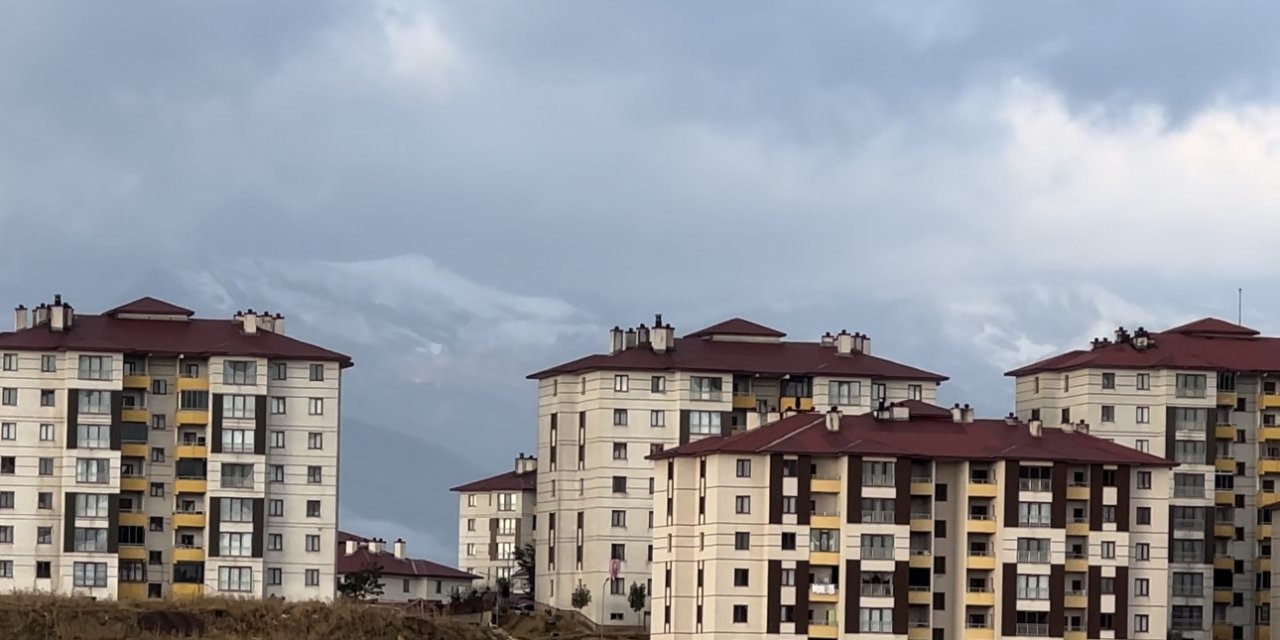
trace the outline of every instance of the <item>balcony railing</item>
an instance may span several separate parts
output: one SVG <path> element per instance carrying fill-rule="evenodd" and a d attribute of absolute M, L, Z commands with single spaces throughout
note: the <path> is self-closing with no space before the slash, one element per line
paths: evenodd
<path fill-rule="evenodd" d="M 861 555 L 863 559 L 893 559 L 893 549 L 882 547 L 865 547 L 861 549 Z"/>
<path fill-rule="evenodd" d="M 1177 630 L 1200 630 L 1204 628 L 1204 623 L 1202 618 L 1179 618 L 1175 617 L 1171 619 L 1171 628 Z"/>
<path fill-rule="evenodd" d="M 1203 585 L 1187 586 L 1189 585 L 1174 585 L 1172 588 L 1172 595 L 1176 597 L 1204 597 L 1204 592 Z"/>
<path fill-rule="evenodd" d="M 995 590 L 993 588 L 989 583 L 984 585 L 969 585 L 966 592 L 973 593 L 991 593 Z"/>
<path fill-rule="evenodd" d="M 1087 553 L 1080 551 L 1071 551 L 1066 553 L 1066 559 L 1087 559 Z"/>
<path fill-rule="evenodd" d="M 968 554 L 969 556 L 974 557 L 990 557 L 992 554 L 990 550 L 985 548 L 979 549 L 970 548 Z"/>
<path fill-rule="evenodd" d="M 881 597 L 888 597 L 893 595 L 892 584 L 865 583 L 861 585 L 860 595 L 864 596 Z"/>
<path fill-rule="evenodd" d="M 839 542 L 831 541 L 815 541 L 811 541 L 810 547 L 810 551 L 815 552 L 825 552 L 829 553 L 838 552 L 840 548 Z"/>
<path fill-rule="evenodd" d="M 886 511 L 864 511 L 862 513 L 862 521 L 865 523 L 893 523 L 896 515 L 892 512 Z"/>
<path fill-rule="evenodd" d="M 1048 563 L 1050 555 L 1048 551 L 1019 551 L 1017 555 L 1018 562 L 1035 563 L 1041 564 Z"/>
<path fill-rule="evenodd" d="M 965 629 L 992 629 L 991 623 L 988 619 L 987 621 L 978 622 L 972 621 L 966 621 Z"/>
<path fill-rule="evenodd" d="M 837 595 L 839 591 L 839 586 L 835 584 L 820 584 L 816 583 L 811 585 L 811 593 L 822 595 Z"/>
<path fill-rule="evenodd" d="M 1016 626 L 1016 635 L 1021 636 L 1034 636 L 1036 637 L 1049 635 L 1049 624 L 1019 623 Z"/>
<path fill-rule="evenodd" d="M 914 520 L 926 520 L 932 518 L 932 513 L 925 511 L 914 511 L 910 513 L 910 518 Z"/>
<path fill-rule="evenodd" d="M 1024 491 L 1047 492 L 1051 491 L 1051 480 L 1047 479 L 1037 479 L 1023 478 L 1019 480 L 1019 486 L 1020 490 Z"/>
<path fill-rule="evenodd" d="M 1184 498 L 1204 498 L 1207 494 L 1204 486 L 1181 486 L 1175 485 L 1174 492 L 1174 496 Z"/>
<path fill-rule="evenodd" d="M 1174 530 L 1186 530 L 1203 531 L 1205 522 L 1203 519 L 1198 519 L 1176 518 L 1174 521 Z"/>
<path fill-rule="evenodd" d="M 870 487 L 884 487 L 895 486 L 894 477 L 889 475 L 879 474 L 865 474 L 863 477 L 863 485 Z"/>
<path fill-rule="evenodd" d="M 970 512 L 968 516 L 968 520 L 977 520 L 982 521 L 993 520 L 994 518 L 991 514 L 987 513 L 982 513 Z"/>
<path fill-rule="evenodd" d="M 1040 528 L 1051 527 L 1051 522 L 1044 520 L 1026 520 L 1019 518 L 1019 526 L 1029 528 Z"/>
<path fill-rule="evenodd" d="M 911 483 L 932 483 L 934 478 L 930 475 L 911 475 Z"/>
<path fill-rule="evenodd" d="M 1066 596 L 1084 596 L 1088 593 L 1084 590 L 1067 590 L 1065 593 Z"/>
<path fill-rule="evenodd" d="M 911 556 L 928 556 L 932 555 L 931 549 L 925 548 L 911 548 L 909 552 Z"/>

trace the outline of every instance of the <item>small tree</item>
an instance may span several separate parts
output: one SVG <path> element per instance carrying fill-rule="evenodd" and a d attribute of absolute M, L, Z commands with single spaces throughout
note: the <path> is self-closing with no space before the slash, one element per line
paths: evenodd
<path fill-rule="evenodd" d="M 535 571 L 536 567 L 535 554 L 535 547 L 533 543 L 527 543 L 521 547 L 514 549 L 513 556 L 518 567 L 525 573 L 528 587 L 527 591 L 530 595 L 534 595 L 535 583 Z"/>
<path fill-rule="evenodd" d="M 357 600 L 363 600 L 383 595 L 383 583 L 381 579 L 381 570 L 379 566 L 373 563 L 369 563 L 362 569 L 345 575 L 337 588 L 338 592 L 345 597 Z"/>
<path fill-rule="evenodd" d="M 637 613 L 640 624 L 643 625 L 643 620 L 641 613 L 646 605 L 647 594 L 645 585 L 634 581 L 629 590 L 628 597 L 628 602 L 631 609 Z"/>
<path fill-rule="evenodd" d="M 590 589 L 583 584 L 579 584 L 572 593 L 571 598 L 571 605 L 576 609 L 581 610 L 587 607 L 591 602 L 592 598 Z"/>

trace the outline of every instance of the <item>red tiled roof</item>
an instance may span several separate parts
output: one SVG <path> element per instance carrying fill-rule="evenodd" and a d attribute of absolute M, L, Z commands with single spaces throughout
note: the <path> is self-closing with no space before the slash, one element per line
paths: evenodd
<path fill-rule="evenodd" d="M 190 317 L 194 315 L 194 311 L 154 298 L 148 295 L 105 312 L 103 315 L 115 317 L 120 314 L 167 315 L 180 315 L 184 317 Z"/>
<path fill-rule="evenodd" d="M 949 419 L 953 417 L 951 410 L 943 407 L 918 400 L 905 400 L 892 403 L 894 406 L 903 406 L 908 408 L 911 416 L 923 418 L 929 417 Z"/>
<path fill-rule="evenodd" d="M 336 563 L 336 574 L 341 575 L 358 572 L 372 565 L 378 566 L 384 576 L 435 578 L 461 580 L 476 580 L 478 576 L 447 566 L 426 560 L 409 558 L 397 558 L 391 551 L 371 552 L 365 545 L 370 539 L 339 531 L 339 542 Z M 343 535 L 362 544 L 354 553 L 347 555 Z"/>
<path fill-rule="evenodd" d="M 450 491 L 467 493 L 472 492 L 515 491 L 536 491 L 536 472 L 532 471 L 518 474 L 513 470 L 507 472 L 451 488 Z"/>
<path fill-rule="evenodd" d="M 834 346 L 824 346 L 816 342 L 743 342 L 710 340 L 686 337 L 676 339 L 674 350 L 659 354 L 643 345 L 608 354 L 591 355 L 528 375 L 529 379 L 540 379 L 557 375 L 596 370 L 674 371 L 679 370 L 772 375 L 820 375 L 932 381 L 945 381 L 948 377 L 867 354 L 855 353 L 844 355 L 837 354 Z"/>
<path fill-rule="evenodd" d="M 1006 376 L 1022 376 L 1043 372 L 1066 371 L 1084 368 L 1145 369 L 1191 369 L 1245 372 L 1280 372 L 1280 338 L 1259 336 L 1256 330 L 1213 318 L 1206 318 L 1161 332 L 1149 334 L 1154 344 L 1140 351 L 1131 342 L 1109 343 L 1087 350 L 1073 350 L 1006 372 Z"/>
<path fill-rule="evenodd" d="M 690 338 L 702 338 L 717 335 L 771 337 L 779 338 L 785 337 L 785 333 L 777 330 L 739 317 L 735 317 L 715 324 L 684 336 Z"/>
<path fill-rule="evenodd" d="M 69 330 L 55 332 L 45 325 L 14 331 L 0 332 L 0 349 L 24 351 L 71 351 L 142 353 L 163 356 L 205 357 L 219 355 L 237 355 L 285 359 L 338 361 L 344 368 L 353 364 L 349 356 L 286 336 L 260 329 L 255 335 L 243 334 L 242 325 L 231 320 L 191 319 L 180 321 L 118 318 L 110 315 L 76 315 Z M 181 308 L 159 301 L 154 301 L 175 309 Z M 155 309 L 161 308 L 148 302 L 148 308 Z M 134 302 L 112 311 L 129 308 Z"/>
<path fill-rule="evenodd" d="M 370 539 L 354 534 L 339 530 L 337 537 L 337 542 L 343 546 L 347 541 L 352 540 L 357 542 L 366 543 L 370 541 Z"/>
<path fill-rule="evenodd" d="M 1146 466 L 1175 466 L 1172 462 L 1091 435 L 1065 431 L 1055 426 L 1044 426 L 1041 437 L 1033 437 L 1028 426 L 1020 423 L 1012 425 L 998 419 L 977 419 L 969 423 L 954 422 L 951 418 L 911 416 L 907 421 L 877 419 L 872 415 L 842 416 L 839 431 L 828 431 L 824 413 L 810 412 L 791 416 L 761 427 L 727 436 L 708 438 L 653 454 L 652 459 L 725 453 L 748 454 L 847 455 L 976 460 L 1016 460 Z"/>

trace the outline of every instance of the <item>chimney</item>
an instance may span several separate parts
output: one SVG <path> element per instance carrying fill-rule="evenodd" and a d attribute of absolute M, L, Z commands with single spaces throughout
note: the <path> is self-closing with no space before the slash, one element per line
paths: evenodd
<path fill-rule="evenodd" d="M 22 305 L 15 308 L 15 331 L 20 331 L 28 328 L 28 311 L 26 307 Z"/>
<path fill-rule="evenodd" d="M 625 349 L 623 332 L 617 325 L 614 328 L 610 330 L 610 353 L 616 353 Z"/>
<path fill-rule="evenodd" d="M 1115 332 L 1115 343 L 1120 344 L 1125 343 L 1129 341 L 1129 335 L 1123 326 L 1119 326 Z"/>
<path fill-rule="evenodd" d="M 368 550 L 372 553 L 381 553 L 384 549 L 385 540 L 378 538 L 372 538 L 367 544 Z"/>
<path fill-rule="evenodd" d="M 628 328 L 624 334 L 624 347 L 628 349 L 636 347 L 638 343 L 638 338 L 636 328 Z"/>
<path fill-rule="evenodd" d="M 974 409 L 967 403 L 961 407 L 961 422 L 966 423 L 972 423 L 974 420 Z"/>
<path fill-rule="evenodd" d="M 840 355 L 848 355 L 852 353 L 854 348 L 854 336 L 850 334 L 845 330 L 841 330 L 835 337 L 836 353 Z"/>
<path fill-rule="evenodd" d="M 521 452 L 515 461 L 515 474 L 520 475 L 536 471 L 537 458 L 531 455 L 527 456 Z"/>
<path fill-rule="evenodd" d="M 875 400 L 876 404 L 872 409 L 873 417 L 878 420 L 886 420 L 891 418 L 891 411 L 885 398 L 880 398 Z"/>
<path fill-rule="evenodd" d="M 1028 424 L 1030 435 L 1035 438 L 1040 438 L 1043 434 L 1043 423 L 1039 420 L 1031 420 Z"/>
<path fill-rule="evenodd" d="M 854 351 L 861 354 L 870 354 L 870 345 L 869 347 L 870 339 L 868 335 L 858 333 L 860 334 L 855 334 L 855 338 Z"/>
<path fill-rule="evenodd" d="M 1010 412 L 1005 418 L 1006 425 L 1012 426 L 1016 426 L 1018 423 L 1018 419 L 1014 413 Z"/>
<path fill-rule="evenodd" d="M 963 422 L 963 411 L 960 405 L 956 402 L 950 410 L 952 415 L 953 422 L 959 423 Z"/>
<path fill-rule="evenodd" d="M 1090 429 L 1090 425 L 1083 420 L 1085 419 L 1081 419 L 1078 423 L 1075 424 L 1073 430 L 1077 433 L 1084 434 L 1088 434 Z"/>
<path fill-rule="evenodd" d="M 637 329 L 637 338 L 638 344 L 644 345 L 645 344 L 649 344 L 651 339 L 651 333 L 649 328 L 642 322 Z"/>
<path fill-rule="evenodd" d="M 406 544 L 404 540 L 398 538 L 394 543 L 393 548 L 395 557 L 399 559 L 406 559 Z"/>
<path fill-rule="evenodd" d="M 257 316 L 257 326 L 259 330 L 270 332 L 274 332 L 274 316 L 268 311 L 264 311 Z"/>
<path fill-rule="evenodd" d="M 835 346 L 835 338 L 830 332 L 826 332 L 821 336 L 820 341 L 821 346 L 826 347 L 830 347 Z"/>
<path fill-rule="evenodd" d="M 656 314 L 650 340 L 651 347 L 655 353 L 664 353 L 673 350 L 674 346 L 674 328 L 669 325 L 663 324 L 661 314 Z"/>
<path fill-rule="evenodd" d="M 354 539 L 348 539 L 345 544 L 345 554 L 350 555 L 354 554 L 359 548 L 359 542 Z"/>
<path fill-rule="evenodd" d="M 67 328 L 66 319 L 66 308 L 62 301 L 61 294 L 55 294 L 54 301 L 49 311 L 50 315 L 50 330 L 57 332 L 62 332 Z"/>
<path fill-rule="evenodd" d="M 285 335 L 285 318 L 282 314 L 278 313 L 274 316 L 273 332 L 279 335 Z"/>
<path fill-rule="evenodd" d="M 251 308 L 240 314 L 240 319 L 243 333 L 247 335 L 256 335 L 258 327 L 257 319 L 257 315 Z"/>
<path fill-rule="evenodd" d="M 901 403 L 890 405 L 889 412 L 889 418 L 895 421 L 906 421 L 910 419 L 910 412 L 909 407 Z"/>
<path fill-rule="evenodd" d="M 33 310 L 33 327 L 47 325 L 49 321 L 49 312 L 47 303 L 42 303 Z"/>
<path fill-rule="evenodd" d="M 779 421 L 782 417 L 782 415 L 775 406 L 764 414 L 764 420 L 763 424 L 770 424 Z"/>
<path fill-rule="evenodd" d="M 766 418 L 766 413 L 756 410 L 747 410 L 746 415 L 745 430 L 749 431 L 760 427 L 762 423 Z"/>
<path fill-rule="evenodd" d="M 1133 346 L 1139 350 L 1146 350 L 1150 345 L 1150 340 L 1148 332 L 1146 331 L 1144 327 L 1140 327 L 1133 333 Z"/>
<path fill-rule="evenodd" d="M 825 417 L 825 425 L 827 430 L 831 432 L 839 432 L 842 414 L 838 407 L 832 406 L 826 414 Z"/>

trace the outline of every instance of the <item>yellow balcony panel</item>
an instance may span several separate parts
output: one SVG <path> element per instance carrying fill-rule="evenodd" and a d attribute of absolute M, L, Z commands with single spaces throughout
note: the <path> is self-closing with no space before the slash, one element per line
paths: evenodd
<path fill-rule="evenodd" d="M 128 477 L 122 477 L 120 481 L 120 487 L 121 491 L 144 492 L 148 490 L 148 481 L 146 477 L 142 476 L 132 476 Z"/>
<path fill-rule="evenodd" d="M 1213 627 L 1213 636 L 1214 640 L 1232 640 L 1233 636 L 1233 627 L 1229 624 L 1215 624 Z"/>
<path fill-rule="evenodd" d="M 811 624 L 808 628 L 808 638 L 818 638 L 834 640 L 840 636 L 838 626 L 834 624 Z"/>
<path fill-rule="evenodd" d="M 1265 458 L 1258 461 L 1258 473 L 1280 473 L 1280 459 L 1275 459 Z"/>
<path fill-rule="evenodd" d="M 1271 558 L 1265 557 L 1260 558 L 1256 561 L 1257 571 L 1260 572 L 1269 573 L 1271 570 Z"/>
<path fill-rule="evenodd" d="M 933 566 L 933 558 L 931 554 L 923 554 L 913 553 L 909 559 L 909 567 L 912 568 L 931 569 Z"/>
<path fill-rule="evenodd" d="M 966 567 L 971 570 L 994 570 L 998 565 L 996 557 L 991 555 L 985 556 L 977 556 L 971 555 L 966 558 Z"/>
<path fill-rule="evenodd" d="M 809 411 L 813 409 L 813 399 L 810 397 L 782 397 L 779 401 L 779 411 L 786 411 L 790 409 L 801 411 Z"/>
<path fill-rule="evenodd" d="M 966 628 L 964 631 L 964 640 L 994 640 L 994 627 L 988 627 L 984 628 Z"/>
<path fill-rule="evenodd" d="M 1215 589 L 1213 598 L 1215 603 L 1224 604 L 1229 604 L 1232 602 L 1233 594 L 1230 589 Z"/>
<path fill-rule="evenodd" d="M 1066 524 L 1066 535 L 1071 536 L 1084 536 L 1088 535 L 1090 530 L 1088 522 L 1070 522 Z"/>
<path fill-rule="evenodd" d="M 202 512 L 178 512 L 173 515 L 173 526 L 176 528 L 203 528 L 206 523 L 206 515 Z"/>
<path fill-rule="evenodd" d="M 207 391 L 209 388 L 209 379 L 206 377 L 187 377 L 183 376 L 178 378 L 176 385 L 178 391 Z"/>
<path fill-rule="evenodd" d="M 910 493 L 913 495 L 919 495 L 923 496 L 928 495 L 933 495 L 934 489 L 934 483 L 926 480 L 912 480 L 910 487 Z"/>
<path fill-rule="evenodd" d="M 809 561 L 811 565 L 826 566 L 838 566 L 841 564 L 839 552 L 824 552 L 810 551 Z"/>
<path fill-rule="evenodd" d="M 209 422 L 209 414 L 208 410 L 179 410 L 176 414 L 176 422 L 180 425 L 207 425 Z"/>
<path fill-rule="evenodd" d="M 932 630 L 928 625 L 920 627 L 912 627 L 908 629 L 908 640 L 929 640 L 932 636 Z"/>
<path fill-rule="evenodd" d="M 1066 572 L 1077 573 L 1087 573 L 1089 566 L 1089 562 L 1087 558 L 1069 558 L 1065 560 L 1064 569 Z"/>
<path fill-rule="evenodd" d="M 811 515 L 810 527 L 820 529 L 839 529 L 841 526 L 841 517 L 838 515 Z"/>
<path fill-rule="evenodd" d="M 811 493 L 840 493 L 842 487 L 842 483 L 839 479 L 823 478 L 815 478 L 811 480 Z"/>
<path fill-rule="evenodd" d="M 149 422 L 150 414 L 148 410 L 135 408 L 136 409 L 123 409 L 121 412 L 121 420 L 124 422 L 145 423 Z"/>
<path fill-rule="evenodd" d="M 839 591 L 829 585 L 814 585 L 816 590 L 818 586 L 822 586 L 825 590 L 821 591 L 815 590 L 810 593 L 810 602 L 829 603 L 838 603 L 839 597 Z"/>
<path fill-rule="evenodd" d="M 920 517 L 913 515 L 909 523 L 910 531 L 915 532 L 931 532 L 933 529 L 933 520 L 928 518 Z"/>
<path fill-rule="evenodd" d="M 203 562 L 205 559 L 205 550 L 202 548 L 186 547 L 176 547 L 173 552 L 173 558 L 174 562 Z"/>
<path fill-rule="evenodd" d="M 1234 407 L 1237 403 L 1237 394 L 1233 391 L 1219 391 L 1216 396 L 1216 406 L 1230 406 Z"/>
<path fill-rule="evenodd" d="M 1215 426 L 1215 439 L 1223 439 L 1234 440 L 1236 430 L 1234 425 L 1228 424 L 1220 424 Z"/>
<path fill-rule="evenodd" d="M 145 458 L 150 454 L 148 445 L 144 443 L 123 443 L 120 450 L 123 457 L 141 457 Z"/>
<path fill-rule="evenodd" d="M 909 590 L 908 595 L 908 603 L 912 605 L 931 605 L 932 601 L 932 594 L 930 590 L 926 588 L 919 590 Z"/>
<path fill-rule="evenodd" d="M 994 498 L 998 496 L 998 486 L 993 483 L 974 483 L 970 482 L 967 487 L 968 495 L 972 497 L 985 497 Z"/>
<path fill-rule="evenodd" d="M 1229 506 L 1234 504 L 1235 498 L 1235 494 L 1231 491 L 1215 491 L 1215 504 Z"/>
<path fill-rule="evenodd" d="M 134 511 L 121 511 L 119 514 L 119 524 L 123 526 L 148 526 L 148 516 L 146 513 Z"/>
<path fill-rule="evenodd" d="M 147 583 L 141 583 L 119 582 L 118 585 L 117 598 L 120 600 L 139 600 L 147 598 Z"/>
<path fill-rule="evenodd" d="M 1216 470 L 1226 473 L 1234 473 L 1236 466 L 1235 460 L 1230 458 L 1217 458 L 1214 464 Z"/>
<path fill-rule="evenodd" d="M 1235 526 L 1229 523 L 1219 523 L 1214 525 L 1214 536 L 1220 538 L 1232 538 L 1235 534 Z"/>
<path fill-rule="evenodd" d="M 1257 537 L 1260 539 L 1268 539 L 1272 537 L 1272 524 L 1260 524 L 1257 528 Z"/>
<path fill-rule="evenodd" d="M 147 560 L 147 550 L 144 546 L 138 545 L 122 545 L 118 546 L 118 557 L 122 560 Z"/>
<path fill-rule="evenodd" d="M 207 479 L 180 478 L 174 481 L 174 489 L 175 493 L 207 493 Z"/>
<path fill-rule="evenodd" d="M 203 585 L 199 583 L 173 583 L 171 587 L 171 593 L 174 598 L 196 598 L 201 596 L 203 592 Z"/>
<path fill-rule="evenodd" d="M 732 407 L 735 409 L 745 409 L 750 410 L 756 408 L 756 398 L 754 394 L 741 394 L 735 393 L 732 398 Z"/>
<path fill-rule="evenodd" d="M 180 445 L 176 447 L 175 456 L 180 459 L 191 458 L 204 459 L 208 457 L 208 450 L 207 446 L 201 445 Z"/>
<path fill-rule="evenodd" d="M 149 375 L 141 374 L 143 375 L 124 375 L 123 377 L 122 384 L 124 388 L 133 389 L 149 389 L 151 385 L 151 380 Z"/>
<path fill-rule="evenodd" d="M 1088 501 L 1090 498 L 1090 488 L 1087 486 L 1068 486 L 1066 494 L 1066 498 L 1069 500 L 1075 500 Z"/>
<path fill-rule="evenodd" d="M 1076 630 L 1072 631 L 1064 631 L 1064 640 L 1087 640 L 1087 631 L 1081 630 Z"/>
<path fill-rule="evenodd" d="M 995 520 L 990 518 L 986 519 L 975 519 L 971 517 L 967 521 L 967 531 L 974 533 L 989 533 L 994 534 L 997 529 L 997 524 Z"/>
<path fill-rule="evenodd" d="M 1259 404 L 1265 409 L 1280 407 L 1280 394 L 1262 394 Z"/>
<path fill-rule="evenodd" d="M 1267 492 L 1263 491 L 1258 493 L 1256 497 L 1257 506 L 1261 507 L 1270 505 L 1280 501 L 1280 492 Z"/>
<path fill-rule="evenodd" d="M 995 606 L 996 598 L 994 591 L 977 592 L 971 591 L 966 593 L 965 598 L 965 604 L 968 606 Z"/>
<path fill-rule="evenodd" d="M 1220 555 L 1215 557 L 1214 562 L 1214 569 L 1231 570 L 1234 568 L 1234 559 L 1230 556 L 1224 556 Z"/>
<path fill-rule="evenodd" d="M 1280 426 L 1264 426 L 1259 429 L 1259 439 L 1266 441 L 1280 440 Z"/>
<path fill-rule="evenodd" d="M 1064 607 L 1070 609 L 1086 609 L 1088 606 L 1088 599 L 1086 594 L 1072 594 L 1064 596 Z"/>
<path fill-rule="evenodd" d="M 1269 624 L 1258 624 L 1255 628 L 1255 640 L 1270 640 L 1270 633 Z"/>

